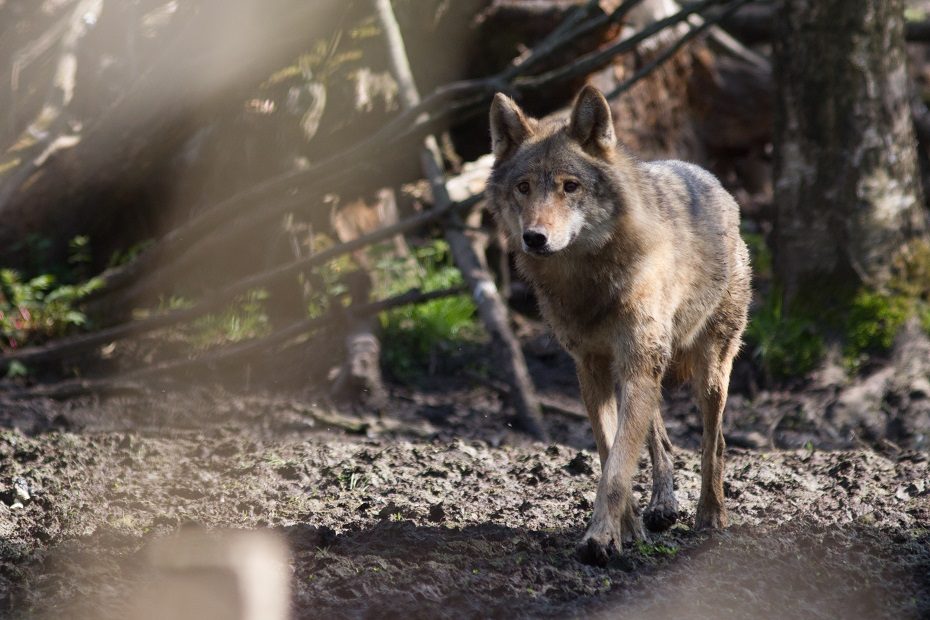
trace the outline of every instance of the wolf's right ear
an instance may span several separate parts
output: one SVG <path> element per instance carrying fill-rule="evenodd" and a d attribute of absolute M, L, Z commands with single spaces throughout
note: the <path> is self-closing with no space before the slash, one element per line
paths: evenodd
<path fill-rule="evenodd" d="M 517 149 L 533 132 L 531 123 L 512 99 L 501 93 L 497 93 L 492 102 L 490 110 L 490 127 L 492 142 L 492 149 L 495 159 L 501 160 L 513 154 Z"/>

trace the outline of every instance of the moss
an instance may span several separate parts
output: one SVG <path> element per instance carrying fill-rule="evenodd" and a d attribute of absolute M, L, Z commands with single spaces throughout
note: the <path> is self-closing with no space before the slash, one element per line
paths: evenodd
<path fill-rule="evenodd" d="M 871 290 L 864 287 L 859 289 L 852 301 L 846 318 L 845 351 L 847 362 L 854 367 L 868 354 L 885 352 L 892 346 L 895 336 L 909 318 L 916 316 L 924 330 L 930 335 L 930 244 L 921 238 L 902 248 L 892 263 L 892 276 L 884 290 Z"/>
<path fill-rule="evenodd" d="M 821 359 L 825 341 L 841 343 L 845 365 L 853 372 L 871 355 L 886 353 L 890 349 L 898 332 L 911 317 L 916 316 L 930 335 L 930 244 L 923 240 L 918 240 L 903 248 L 892 262 L 892 274 L 886 285 L 879 289 L 855 283 L 856 277 L 818 276 L 805 280 L 792 300 L 788 311 L 782 307 L 781 295 L 776 289 L 763 306 L 754 312 L 747 330 L 747 339 L 767 376 L 778 378 L 799 376 L 813 369 Z"/>
<path fill-rule="evenodd" d="M 853 299 L 846 321 L 844 356 L 851 366 L 856 366 L 858 361 L 868 354 L 885 352 L 890 349 L 897 333 L 914 311 L 916 301 L 908 295 L 885 293 L 863 289 Z"/>

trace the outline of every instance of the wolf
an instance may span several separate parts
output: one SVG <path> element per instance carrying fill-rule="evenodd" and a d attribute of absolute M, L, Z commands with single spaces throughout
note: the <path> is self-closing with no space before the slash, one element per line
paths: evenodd
<path fill-rule="evenodd" d="M 616 141 L 609 104 L 598 90 L 589 86 L 580 92 L 569 114 L 540 120 L 528 117 L 512 99 L 498 92 L 489 111 L 494 160 L 488 183 L 488 205 L 515 255 L 516 268 L 535 290 L 543 317 L 575 361 L 582 399 L 592 427 L 602 469 L 591 519 L 578 550 L 583 561 L 600 565 L 621 552 L 623 542 L 644 538 L 643 522 L 630 483 L 643 445 L 647 442 L 653 469 L 652 497 L 643 516 L 649 529 L 661 531 L 673 525 L 678 516 L 671 447 L 660 411 L 662 379 L 690 380 L 703 420 L 701 490 L 696 512 L 696 529 L 725 527 L 728 522 L 723 490 L 724 448 L 722 420 L 733 361 L 740 347 L 751 295 L 749 254 L 739 232 L 739 206 L 711 173 L 683 161 L 642 162 Z"/>

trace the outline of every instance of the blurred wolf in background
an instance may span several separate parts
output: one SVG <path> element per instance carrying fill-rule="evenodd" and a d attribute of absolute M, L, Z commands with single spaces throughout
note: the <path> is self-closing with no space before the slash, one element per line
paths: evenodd
<path fill-rule="evenodd" d="M 677 518 L 671 447 L 660 412 L 661 386 L 664 375 L 690 381 L 703 418 L 701 493 L 696 512 L 696 529 L 726 527 L 723 485 L 723 415 L 733 360 L 739 350 L 751 294 L 748 251 L 739 234 L 739 206 L 713 175 L 696 166 L 678 161 L 641 162 L 617 144 L 608 103 L 600 92 L 588 86 L 579 94 L 569 117 L 538 120 L 527 117 L 513 100 L 498 93 L 489 112 L 494 162 L 488 187 L 491 209 L 516 255 L 517 268 L 535 289 L 543 315 L 576 363 L 583 401 L 592 425 L 602 467 L 592 519 L 579 549 L 582 560 L 601 565 L 627 541 L 645 536 L 630 482 L 643 444 L 647 440 L 653 467 L 653 491 L 644 519 L 650 530 L 667 529 Z"/>

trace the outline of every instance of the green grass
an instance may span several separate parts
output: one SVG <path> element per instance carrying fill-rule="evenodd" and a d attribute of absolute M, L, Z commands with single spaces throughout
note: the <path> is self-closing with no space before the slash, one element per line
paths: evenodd
<path fill-rule="evenodd" d="M 667 545 L 663 543 L 649 543 L 643 540 L 637 540 L 635 543 L 636 550 L 642 555 L 649 557 L 674 557 L 679 551 L 678 547 Z"/>
<path fill-rule="evenodd" d="M 380 319 L 383 330 L 382 345 L 384 366 L 398 378 L 409 379 L 425 370 L 436 356 L 453 354 L 464 344 L 480 341 L 482 332 L 475 317 L 476 309 L 470 297 L 464 294 L 399 308 L 381 314 Z M 462 285 L 461 274 L 452 263 L 447 244 L 437 240 L 413 250 L 413 258 L 403 260 L 386 256 L 377 262 L 378 298 L 396 295 L 415 287 L 429 291 Z"/>
<path fill-rule="evenodd" d="M 265 309 L 268 293 L 262 289 L 256 289 L 246 293 L 221 312 L 207 315 L 194 321 L 186 330 L 192 346 L 202 350 L 218 345 L 237 342 L 243 340 L 263 336 L 271 332 L 271 324 Z"/>

